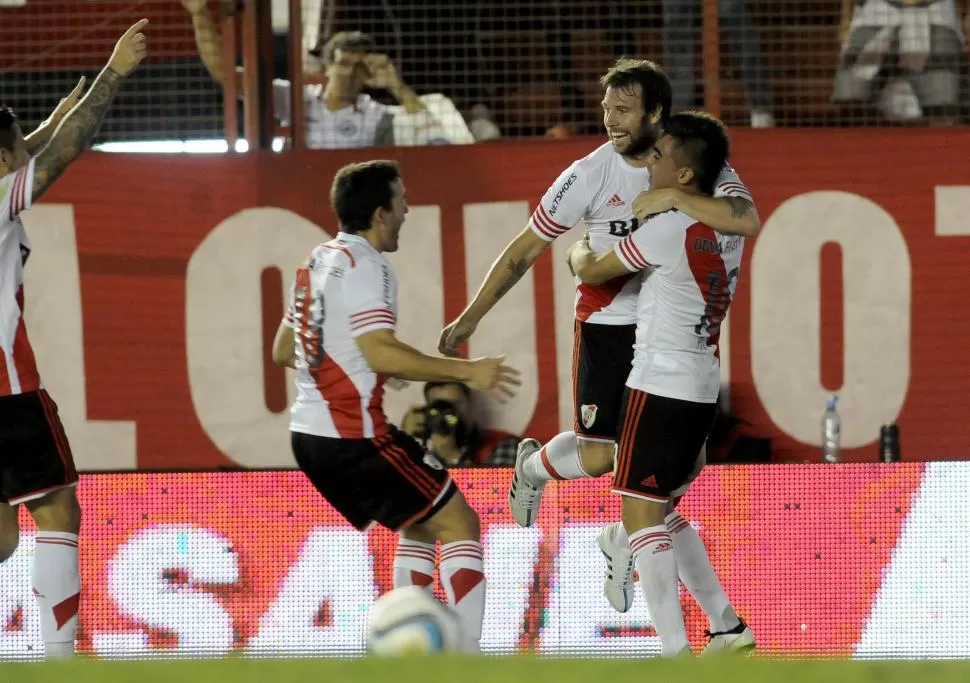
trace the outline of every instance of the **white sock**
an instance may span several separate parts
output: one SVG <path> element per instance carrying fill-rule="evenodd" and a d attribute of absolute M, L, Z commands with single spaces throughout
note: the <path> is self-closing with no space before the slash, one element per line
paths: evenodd
<path fill-rule="evenodd" d="M 32 588 L 40 610 L 41 633 L 45 648 L 45 657 L 49 659 L 74 656 L 81 585 L 79 572 L 78 549 L 78 535 L 70 533 L 39 531 L 36 536 L 36 546 L 32 569 Z"/>
<path fill-rule="evenodd" d="M 739 619 L 720 583 L 712 566 L 704 544 L 694 528 L 675 510 L 664 519 L 672 539 L 679 577 L 685 586 L 709 618 L 711 633 L 725 632 L 739 625 Z"/>
<path fill-rule="evenodd" d="M 690 648 L 678 593 L 677 565 L 670 536 L 665 525 L 658 525 L 638 530 L 629 534 L 630 543 L 640 578 L 640 583 L 657 633 L 661 640 L 662 648 L 661 656 L 667 657 L 676 656 Z"/>
<path fill-rule="evenodd" d="M 530 484 L 538 485 L 551 480 L 569 480 L 588 477 L 589 475 L 583 470 L 577 437 L 574 432 L 563 432 L 554 437 L 540 449 L 529 456 L 523 466 L 525 477 Z"/>
<path fill-rule="evenodd" d="M 431 591 L 434 589 L 434 574 L 436 551 L 435 545 L 400 537 L 393 565 L 393 582 L 394 588 L 416 585 Z"/>
<path fill-rule="evenodd" d="M 467 540 L 443 544 L 441 549 L 440 576 L 449 604 L 458 615 L 466 641 L 466 651 L 479 653 L 485 604 L 485 595 L 486 583 L 483 570 L 483 547 L 478 541 Z"/>

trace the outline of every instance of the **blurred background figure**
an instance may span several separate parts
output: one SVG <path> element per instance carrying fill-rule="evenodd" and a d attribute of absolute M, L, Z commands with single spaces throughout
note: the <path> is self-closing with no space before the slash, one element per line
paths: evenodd
<path fill-rule="evenodd" d="M 474 404 L 472 391 L 464 384 L 452 382 L 426 383 L 424 389 L 425 405 L 412 407 L 407 412 L 401 424 L 403 430 L 420 441 L 449 467 L 462 466 L 513 466 L 520 438 L 502 431 L 486 429 L 481 425 L 479 411 Z"/>

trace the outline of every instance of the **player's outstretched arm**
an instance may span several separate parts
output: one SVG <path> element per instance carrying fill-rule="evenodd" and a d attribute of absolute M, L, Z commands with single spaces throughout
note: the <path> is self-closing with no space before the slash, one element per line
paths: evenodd
<path fill-rule="evenodd" d="M 457 351 L 458 347 L 470 338 L 480 321 L 491 309 L 522 277 L 551 243 L 539 237 L 530 227 L 526 227 L 505 249 L 491 267 L 473 300 L 468 305 L 462 314 L 442 331 L 439 341 L 439 352 L 448 355 L 454 355 Z"/>
<path fill-rule="evenodd" d="M 86 77 L 82 77 L 72 91 L 66 97 L 62 98 L 57 106 L 46 120 L 24 138 L 28 155 L 33 157 L 48 143 L 57 127 L 70 110 L 77 104 L 81 97 L 86 81 Z"/>
<path fill-rule="evenodd" d="M 504 364 L 504 357 L 487 357 L 471 360 L 448 358 L 427 355 L 398 340 L 391 329 L 379 329 L 355 337 L 356 341 L 371 369 L 378 374 L 410 381 L 457 381 L 466 383 L 471 389 L 496 392 L 500 398 L 513 396 L 520 383 L 518 371 Z"/>
<path fill-rule="evenodd" d="M 123 81 L 138 65 L 146 55 L 146 40 L 141 32 L 148 22 L 146 18 L 134 25 L 120 38 L 108 63 L 84 97 L 59 124 L 48 144 L 34 160 L 34 173 L 32 191 L 32 198 L 35 202 L 64 171 L 90 145 Z"/>

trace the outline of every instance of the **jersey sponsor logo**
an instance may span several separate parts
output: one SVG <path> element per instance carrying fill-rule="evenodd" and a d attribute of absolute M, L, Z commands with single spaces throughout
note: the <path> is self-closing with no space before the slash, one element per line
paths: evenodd
<path fill-rule="evenodd" d="M 564 183 L 560 188 L 553 200 L 548 210 L 549 216 L 554 216 L 557 210 L 559 204 L 566 192 L 571 186 L 577 178 L 577 174 L 573 173 Z"/>
<path fill-rule="evenodd" d="M 598 409 L 598 405 L 593 404 L 589 405 L 581 405 L 581 417 L 583 424 L 587 429 L 591 428 L 595 421 Z"/>
<path fill-rule="evenodd" d="M 607 203 L 608 206 L 612 208 L 623 206 L 625 203 L 621 197 L 615 192 L 611 197 Z"/>
<path fill-rule="evenodd" d="M 672 548 L 672 542 L 662 542 L 657 544 L 652 554 L 656 555 L 660 553 L 670 551 Z"/>
<path fill-rule="evenodd" d="M 635 231 L 639 228 L 640 224 L 638 219 L 635 217 L 629 221 L 621 220 L 614 220 L 609 222 L 609 231 L 612 236 L 624 237 Z"/>
<path fill-rule="evenodd" d="M 641 481 L 641 486 L 649 488 L 657 488 L 657 483 L 656 479 L 654 475 L 650 475 Z"/>

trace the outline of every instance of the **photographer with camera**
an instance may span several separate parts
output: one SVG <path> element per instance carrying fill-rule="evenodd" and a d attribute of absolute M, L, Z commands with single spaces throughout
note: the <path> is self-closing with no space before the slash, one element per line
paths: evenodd
<path fill-rule="evenodd" d="M 409 408 L 400 425 L 403 430 L 422 443 L 448 467 L 473 466 L 514 466 L 517 449 L 520 438 L 501 431 L 482 429 L 475 420 L 472 392 L 466 385 L 456 382 L 429 382 L 424 385 L 425 406 Z"/>

